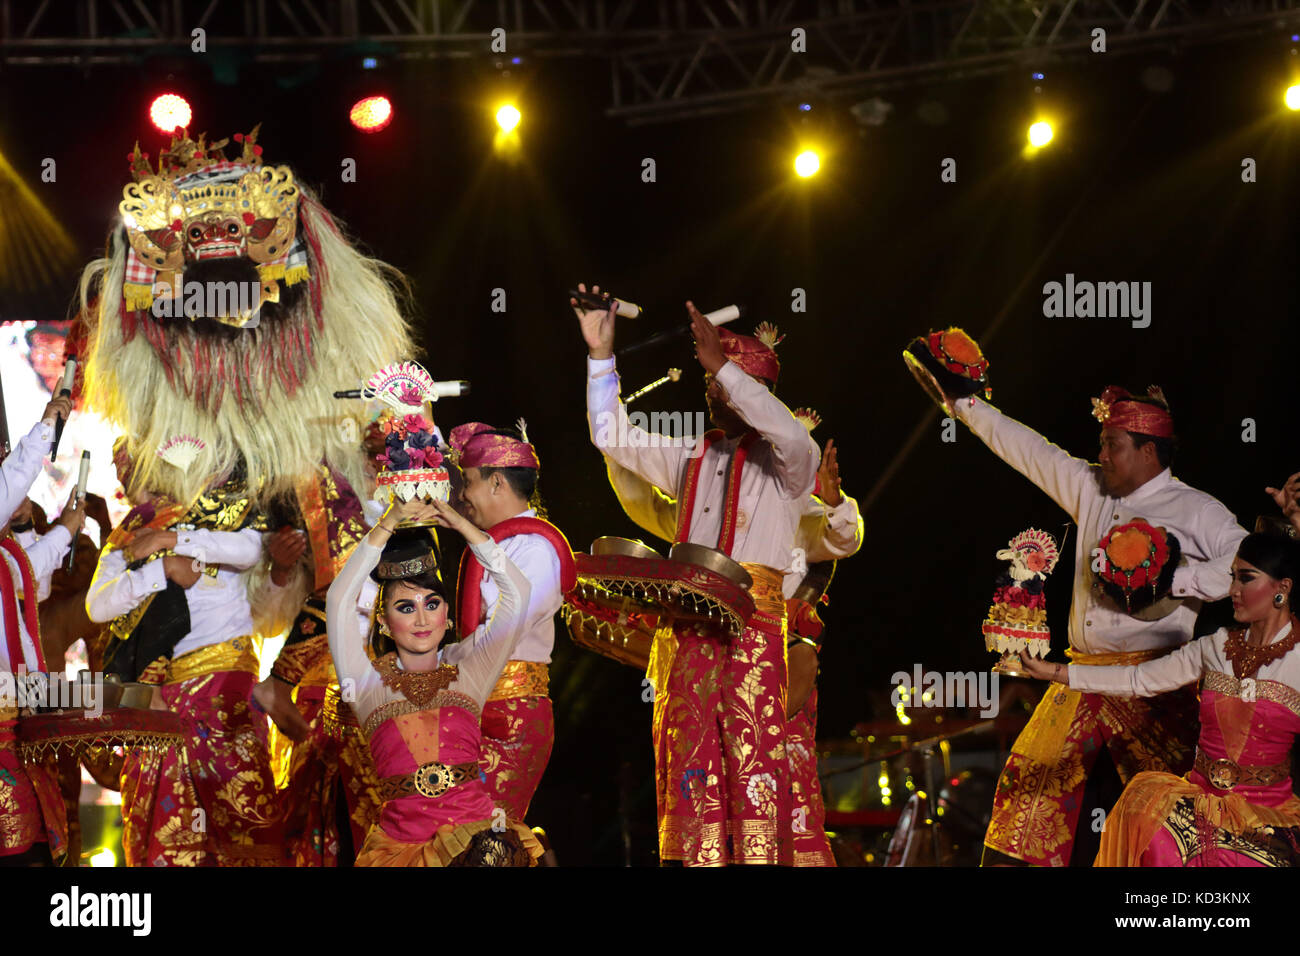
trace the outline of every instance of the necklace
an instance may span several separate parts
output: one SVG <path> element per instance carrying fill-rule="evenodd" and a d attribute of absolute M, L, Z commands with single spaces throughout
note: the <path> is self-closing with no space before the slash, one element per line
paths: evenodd
<path fill-rule="evenodd" d="M 433 671 L 417 672 L 402 670 L 397 667 L 396 652 L 389 652 L 373 662 L 385 686 L 400 693 L 416 706 L 423 706 L 431 701 L 439 691 L 444 689 L 457 679 L 458 669 L 455 665 L 443 664 Z"/>
<path fill-rule="evenodd" d="M 1288 626 L 1290 632 L 1284 638 L 1260 647 L 1251 646 L 1246 641 L 1247 629 L 1230 630 L 1225 646 L 1225 655 L 1232 662 L 1234 675 L 1239 680 L 1255 674 L 1260 667 L 1282 657 L 1300 642 L 1300 628 L 1295 627 L 1295 618 Z"/>

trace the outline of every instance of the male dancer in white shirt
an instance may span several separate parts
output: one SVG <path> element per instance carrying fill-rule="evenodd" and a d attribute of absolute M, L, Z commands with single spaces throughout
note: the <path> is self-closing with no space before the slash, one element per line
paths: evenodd
<path fill-rule="evenodd" d="M 1167 654 L 1190 639 L 1200 603 L 1227 596 L 1232 558 L 1246 533 L 1218 500 L 1173 478 L 1170 469 L 1175 442 L 1172 416 L 1158 388 L 1141 398 L 1111 386 L 1094 403 L 1094 415 L 1102 424 L 1097 465 L 1074 457 L 980 399 L 948 399 L 957 416 L 1002 459 L 1041 488 L 1071 515 L 1078 527 L 1075 576 L 1069 626 L 1069 656 L 1076 665 L 1133 664 Z M 1078 826 L 1092 826 L 1091 814 L 1082 816 L 1085 787 L 1102 749 L 1107 751 L 1123 783 L 1144 769 L 1180 773 L 1190 768 L 1198 726 L 1195 695 L 1187 691 L 1138 700 L 1075 691 L 1052 683 L 1015 745 L 999 782 L 986 840 L 985 864 L 1015 862 L 1049 866 L 1069 866 Z M 1153 621 L 1137 618 L 1104 596 L 1091 571 L 1095 551 L 1109 530 L 1139 517 L 1174 534 L 1188 563 L 1173 573 L 1172 597 L 1188 599 L 1170 613 Z"/>

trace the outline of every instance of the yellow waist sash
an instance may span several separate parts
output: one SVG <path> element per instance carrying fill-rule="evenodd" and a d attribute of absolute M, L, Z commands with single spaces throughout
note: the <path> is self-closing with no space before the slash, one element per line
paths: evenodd
<path fill-rule="evenodd" d="M 1082 693 L 1056 682 L 1051 682 L 1030 720 L 1013 746 L 1013 751 L 1043 764 L 1054 765 L 1060 760 Z M 1164 656 L 1176 648 L 1167 647 L 1138 651 L 1089 654 L 1068 647 L 1066 652 L 1072 663 L 1088 666 L 1132 665 Z"/>
<path fill-rule="evenodd" d="M 549 696 L 549 664 L 542 662 L 511 660 L 507 664 L 488 698 L 488 702 L 526 697 Z"/>
<path fill-rule="evenodd" d="M 258 660 L 253 648 L 252 636 L 242 636 L 189 652 L 169 661 L 160 658 L 148 666 L 141 674 L 139 679 L 140 683 L 161 684 L 176 684 L 217 672 L 236 671 L 257 675 L 260 671 Z"/>
<path fill-rule="evenodd" d="M 785 600 L 782 589 L 784 576 L 780 571 L 761 564 L 749 563 L 740 564 L 750 575 L 753 582 L 749 591 L 755 605 L 755 614 L 781 621 L 785 616 Z"/>

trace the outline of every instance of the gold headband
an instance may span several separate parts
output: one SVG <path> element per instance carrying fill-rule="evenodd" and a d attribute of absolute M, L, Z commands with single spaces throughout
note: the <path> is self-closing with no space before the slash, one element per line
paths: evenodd
<path fill-rule="evenodd" d="M 381 580 L 392 581 L 410 578 L 438 568 L 438 559 L 436 554 L 431 551 L 424 555 L 398 562 L 381 562 L 377 565 L 376 574 Z"/>

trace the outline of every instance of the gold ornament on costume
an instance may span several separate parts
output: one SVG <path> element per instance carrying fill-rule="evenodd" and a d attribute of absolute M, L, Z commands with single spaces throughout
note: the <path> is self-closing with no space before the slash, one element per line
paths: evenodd
<path fill-rule="evenodd" d="M 155 173 L 137 143 L 130 159 L 136 181 L 124 187 L 119 209 L 134 256 L 125 278 L 124 293 L 128 310 L 152 306 L 156 285 L 169 288 L 162 298 L 179 297 L 182 291 L 181 275 L 188 264 L 219 259 L 247 258 L 257 265 L 262 284 L 259 303 L 279 300 L 279 279 L 291 285 L 307 276 L 305 253 L 294 257 L 299 190 L 288 166 L 262 167 L 256 127 L 249 135 L 234 137 L 243 144 L 243 155 L 235 162 L 223 158 L 228 139 L 207 144 L 203 134 L 194 142 L 185 131 L 173 135 L 171 146 L 160 155 Z M 212 317 L 241 328 L 251 314 Z"/>
<path fill-rule="evenodd" d="M 458 676 L 458 669 L 455 665 L 443 664 L 433 671 L 423 672 L 404 671 L 398 668 L 396 653 L 392 651 L 375 660 L 373 664 L 385 686 L 400 693 L 416 706 L 425 706 L 441 691 L 447 688 Z"/>

